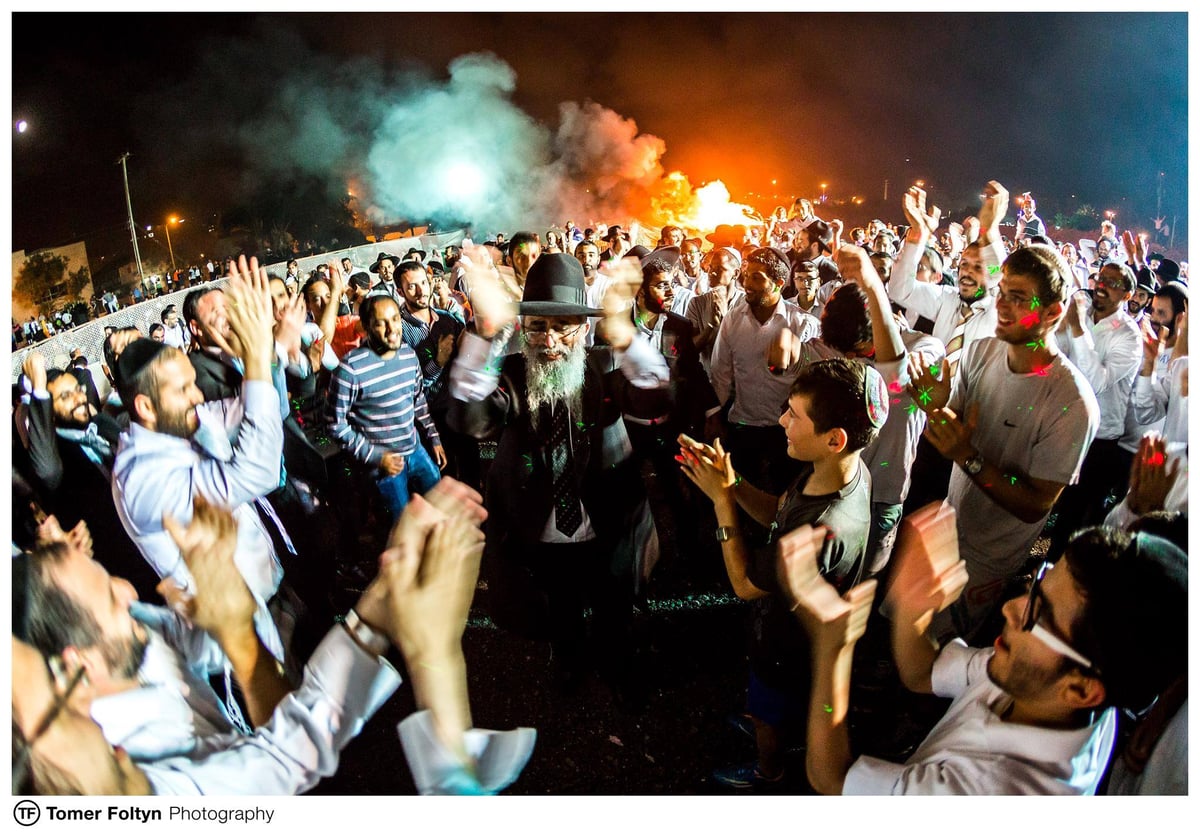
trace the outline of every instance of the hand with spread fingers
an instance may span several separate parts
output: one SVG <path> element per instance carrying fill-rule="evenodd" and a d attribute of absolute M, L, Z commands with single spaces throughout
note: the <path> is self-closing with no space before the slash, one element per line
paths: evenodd
<path fill-rule="evenodd" d="M 855 586 L 842 595 L 819 573 L 818 560 L 828 533 L 826 528 L 803 525 L 780 538 L 778 546 L 781 581 L 793 603 L 792 610 L 822 650 L 834 651 L 853 645 L 865 632 L 871 605 L 876 589 L 876 581 L 869 580 Z"/>
<path fill-rule="evenodd" d="M 629 258 L 613 259 L 601 267 L 601 272 L 611 278 L 611 282 L 603 298 L 602 305 L 604 317 L 598 326 L 598 330 L 603 340 L 617 350 L 627 349 L 637 333 L 629 312 L 636 296 L 642 285 L 642 274 L 634 259 Z"/>
<path fill-rule="evenodd" d="M 945 609 L 958 598 L 967 581 L 966 563 L 960 558 L 959 552 L 955 509 L 945 502 L 936 502 L 927 505 L 905 517 L 894 548 L 893 565 L 885 599 L 886 614 L 899 626 L 915 626 L 926 629 L 934 614 Z"/>
<path fill-rule="evenodd" d="M 945 364 L 931 362 L 927 355 L 916 350 L 908 354 L 909 383 L 906 389 L 912 399 L 920 408 L 928 413 L 936 409 L 945 407 L 949 401 L 951 392 L 951 379 Z"/>
<path fill-rule="evenodd" d="M 477 335 L 489 339 L 493 338 L 516 319 L 517 310 L 510 287 L 506 288 L 492 261 L 486 247 L 464 244 L 460 264 L 465 270 L 465 280 L 470 289 L 470 298 Z"/>
<path fill-rule="evenodd" d="M 1165 440 L 1159 433 L 1151 432 L 1142 437 L 1131 468 L 1129 489 L 1127 500 L 1130 509 L 1140 515 L 1164 509 L 1168 495 L 1175 483 L 1180 471 L 1180 460 L 1176 458 L 1168 460 Z"/>
<path fill-rule="evenodd" d="M 241 635 L 252 629 L 257 603 L 233 560 L 237 542 L 237 522 L 229 510 L 210 503 L 199 493 L 193 497 L 193 514 L 191 522 L 185 527 L 174 516 L 164 515 L 164 527 L 178 547 L 192 577 L 190 607 L 192 623 L 209 632 L 221 643 L 227 634 Z"/>
<path fill-rule="evenodd" d="M 231 264 L 228 284 L 225 290 L 227 296 L 226 311 L 233 338 L 230 342 L 218 334 L 213 335 L 219 347 L 230 355 L 241 358 L 245 365 L 244 378 L 269 381 L 274 352 L 274 328 L 275 320 L 266 271 L 258 266 L 257 258 L 252 258 L 248 261 L 243 254 L 235 264 Z"/>

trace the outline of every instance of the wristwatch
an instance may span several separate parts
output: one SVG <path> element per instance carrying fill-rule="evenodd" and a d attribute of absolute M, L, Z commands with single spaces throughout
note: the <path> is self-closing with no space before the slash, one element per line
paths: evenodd
<path fill-rule="evenodd" d="M 964 469 L 969 475 L 974 476 L 978 475 L 982 470 L 984 463 L 984 459 L 981 454 L 976 453 L 962 463 Z"/>
<path fill-rule="evenodd" d="M 369 625 L 360 618 L 353 608 L 346 614 L 343 625 L 354 642 L 366 652 L 376 657 L 382 657 L 388 650 L 391 643 L 387 636 Z"/>
<path fill-rule="evenodd" d="M 738 535 L 739 532 L 737 528 L 732 526 L 719 526 L 714 535 L 716 540 L 723 543 Z"/>

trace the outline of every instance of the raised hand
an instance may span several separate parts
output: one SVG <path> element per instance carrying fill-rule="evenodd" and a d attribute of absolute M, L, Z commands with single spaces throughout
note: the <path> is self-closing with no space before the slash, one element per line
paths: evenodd
<path fill-rule="evenodd" d="M 406 508 L 407 522 L 402 519 L 393 531 L 394 543 L 381 557 L 380 579 L 386 583 L 389 609 L 387 629 L 393 641 L 401 650 L 410 666 L 423 662 L 435 665 L 459 650 L 468 612 L 475 589 L 483 546 L 476 527 L 463 517 L 449 517 L 416 495 Z"/>
<path fill-rule="evenodd" d="M 1145 316 L 1141 321 L 1140 328 L 1142 338 L 1143 360 L 1141 371 L 1141 375 L 1149 377 L 1154 373 L 1159 356 L 1166 347 L 1166 341 L 1169 334 L 1165 326 L 1155 329 L 1149 317 Z"/>
<path fill-rule="evenodd" d="M 915 626 L 923 632 L 927 629 L 934 614 L 948 607 L 960 594 L 967 581 L 966 563 L 959 556 L 955 510 L 948 503 L 938 502 L 926 505 L 903 519 L 894 550 L 891 576 L 884 604 L 885 613 L 899 626 Z"/>
<path fill-rule="evenodd" d="M 275 320 L 266 271 L 258 266 L 257 258 L 252 257 L 249 263 L 243 254 L 235 264 L 231 263 L 227 288 L 227 316 L 234 339 L 227 343 L 219 336 L 215 336 L 219 346 L 230 354 L 241 358 L 246 366 L 245 377 L 265 380 L 270 378 L 270 367 L 274 353 L 274 329 Z"/>
<path fill-rule="evenodd" d="M 275 326 L 275 340 L 292 360 L 298 360 L 302 346 L 301 337 L 301 332 L 306 321 L 307 311 L 302 294 L 298 292 L 286 301 L 280 309 L 274 310 Z M 320 365 L 319 361 L 313 365 L 314 370 L 319 369 Z"/>
<path fill-rule="evenodd" d="M 736 481 L 731 455 L 724 450 L 719 439 L 714 440 L 714 446 L 709 446 L 698 442 L 682 433 L 677 440 L 680 446 L 680 454 L 675 458 L 680 464 L 685 475 L 714 503 L 730 498 L 730 492 Z"/>
<path fill-rule="evenodd" d="M 982 234 L 986 235 L 990 233 L 998 235 L 1001 222 L 1007 213 L 1009 200 L 1009 193 L 998 181 L 992 180 L 985 185 L 983 192 L 983 203 L 978 216 Z"/>
<path fill-rule="evenodd" d="M 882 282 L 866 251 L 862 247 L 846 244 L 836 250 L 834 259 L 842 278 L 845 282 L 857 284 L 865 289 L 869 283 Z"/>
<path fill-rule="evenodd" d="M 843 596 L 819 573 L 818 560 L 828 534 L 827 528 L 803 525 L 779 539 L 779 567 L 783 584 L 789 597 L 793 602 L 792 611 L 807 629 L 816 644 L 825 649 L 837 649 L 853 645 L 864 634 L 877 585 L 876 580 L 868 580 L 852 588 Z"/>
<path fill-rule="evenodd" d="M 930 411 L 924 434 L 941 454 L 946 458 L 960 463 L 972 457 L 976 452 L 972 442 L 973 436 L 978 425 L 978 404 L 971 406 L 964 420 L 948 408 L 938 408 Z"/>
<path fill-rule="evenodd" d="M 621 258 L 611 260 L 600 269 L 601 273 L 610 276 L 611 282 L 602 301 L 604 316 L 599 325 L 599 333 L 607 343 L 617 350 L 625 349 L 631 344 L 636 333 L 629 311 L 642 284 L 642 276 L 640 268 L 635 261 Z"/>
<path fill-rule="evenodd" d="M 33 390 L 42 393 L 47 391 L 47 374 L 45 357 L 39 352 L 35 350 L 30 352 L 23 363 L 22 371 L 29 380 Z"/>
<path fill-rule="evenodd" d="M 163 526 L 178 547 L 192 577 L 191 597 L 188 602 L 192 622 L 223 642 L 225 634 L 244 632 L 252 627 L 257 604 L 234 561 L 237 542 L 237 523 L 229 509 L 209 503 L 203 496 L 196 494 L 193 499 L 193 514 L 191 522 L 185 527 L 172 515 L 164 514 Z"/>
<path fill-rule="evenodd" d="M 485 247 L 471 245 L 464 242 L 463 255 L 459 263 L 466 270 L 466 280 L 470 288 L 470 297 L 477 334 L 485 338 L 492 338 L 516 319 L 516 306 L 512 298 L 512 293 L 504 287 Z"/>
<path fill-rule="evenodd" d="M 1131 469 L 1129 490 L 1127 500 L 1130 509 L 1140 515 L 1163 509 L 1168 494 L 1176 481 L 1180 468 L 1180 462 L 1178 458 L 1167 461 L 1165 440 L 1159 433 L 1151 432 L 1142 437 Z"/>
<path fill-rule="evenodd" d="M 917 405 L 927 412 L 945 406 L 949 401 L 951 390 L 951 382 L 950 375 L 944 363 L 931 363 L 927 356 L 918 352 L 910 352 L 908 365 L 910 381 L 906 390 Z"/>
<path fill-rule="evenodd" d="M 910 227 L 915 229 L 923 236 L 933 236 L 940 222 L 941 208 L 934 206 L 927 212 L 926 207 L 926 192 L 921 188 L 914 186 L 908 189 L 903 197 L 902 203 L 904 213 L 909 222 Z"/>

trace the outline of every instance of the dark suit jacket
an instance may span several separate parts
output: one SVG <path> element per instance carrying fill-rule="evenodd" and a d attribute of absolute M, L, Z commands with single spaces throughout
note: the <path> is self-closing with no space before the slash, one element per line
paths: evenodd
<path fill-rule="evenodd" d="M 240 396 L 243 375 L 235 367 L 206 351 L 199 350 L 188 353 L 188 357 L 196 373 L 196 383 L 204 396 L 205 402 Z"/>
<path fill-rule="evenodd" d="M 529 412 L 524 357 L 514 353 L 505 358 L 499 385 L 489 397 L 474 403 L 452 398 L 447 418 L 451 428 L 478 439 L 498 441 L 496 457 L 489 471 L 486 498 L 489 515 L 487 523 L 487 551 L 520 559 L 525 548 L 539 540 L 553 506 L 549 439 L 550 419 L 545 412 L 535 429 Z M 581 500 L 599 539 L 612 550 L 613 575 L 633 566 L 633 518 L 646 502 L 638 464 L 631 451 L 621 413 L 626 412 L 648 418 L 671 409 L 670 390 L 645 390 L 634 387 L 614 364 L 611 349 L 590 348 L 583 389 L 581 413 L 573 414 L 572 438 Z"/>
<path fill-rule="evenodd" d="M 29 458 L 39 502 L 47 513 L 55 515 L 63 529 L 70 531 L 81 519 L 87 522 L 96 556 L 114 575 L 131 580 L 143 600 L 154 601 L 157 597 L 154 591 L 158 578 L 127 534 L 117 512 L 109 479 L 75 442 L 60 437 L 56 434 L 51 401 L 32 397 L 29 408 Z M 115 452 L 119 430 L 115 421 L 105 413 L 94 417 L 101 436 L 109 441 Z"/>
<path fill-rule="evenodd" d="M 702 437 L 706 411 L 721 404 L 700 361 L 699 351 L 693 342 L 694 328 L 689 319 L 668 311 L 663 328 L 662 353 L 670 369 L 673 401 L 671 429 L 677 433 L 683 431 L 694 437 Z"/>

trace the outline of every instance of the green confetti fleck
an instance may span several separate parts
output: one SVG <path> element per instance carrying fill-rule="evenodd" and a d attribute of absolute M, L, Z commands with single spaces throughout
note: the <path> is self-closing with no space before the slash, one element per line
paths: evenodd
<path fill-rule="evenodd" d="M 989 275 L 993 275 L 999 273 L 1001 270 L 1001 266 L 997 264 L 998 265 L 989 265 L 988 270 Z"/>
<path fill-rule="evenodd" d="M 927 387 L 919 390 L 919 397 L 921 404 L 926 405 L 930 403 L 931 399 L 931 387 Z"/>
<path fill-rule="evenodd" d="M 1043 339 L 1039 339 L 1027 343 L 1026 346 L 1036 351 L 1040 349 L 1047 349 Z"/>
<path fill-rule="evenodd" d="M 1040 298 L 1037 296 L 1033 296 L 1030 303 L 1030 309 L 1035 310 L 1040 307 Z"/>
<path fill-rule="evenodd" d="M 918 407 L 915 403 L 911 403 L 906 406 L 906 411 L 910 414 L 914 414 L 918 411 Z"/>
<path fill-rule="evenodd" d="M 1017 481 L 1017 477 L 1013 475 L 1007 475 L 1007 477 L 1012 485 L 1016 485 Z"/>
<path fill-rule="evenodd" d="M 823 706 L 826 713 L 832 714 L 833 712 L 833 707 L 827 704 Z"/>
<path fill-rule="evenodd" d="M 889 463 L 887 462 L 889 461 L 881 461 L 880 465 L 882 466 L 880 467 L 887 467 Z"/>

